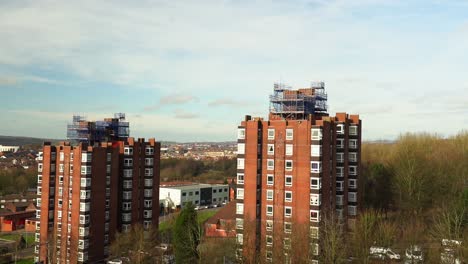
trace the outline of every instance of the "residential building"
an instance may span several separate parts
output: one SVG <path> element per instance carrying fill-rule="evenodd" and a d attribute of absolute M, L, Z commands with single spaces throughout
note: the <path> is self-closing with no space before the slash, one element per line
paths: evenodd
<path fill-rule="evenodd" d="M 237 242 L 242 245 L 238 255 L 244 257 L 247 263 L 267 262 L 280 263 L 318 263 L 320 252 L 320 224 L 322 219 L 332 216 L 339 219 L 338 224 L 344 227 L 353 225 L 359 209 L 359 191 L 358 181 L 360 173 L 361 121 L 358 116 L 341 113 L 331 116 L 327 113 L 327 95 L 324 90 L 324 82 L 314 83 L 308 88 L 295 90 L 280 84 L 275 84 L 274 93 L 270 98 L 270 109 L 269 120 L 247 116 L 238 128 L 237 190 L 236 221 Z"/>
<path fill-rule="evenodd" d="M 133 224 L 140 224 L 147 228 L 158 226 L 159 206 L 159 177 L 160 143 L 152 139 L 147 142 L 143 139 L 128 138 L 124 141 L 103 142 L 90 145 L 83 143 L 73 147 L 67 142 L 63 142 L 54 147 L 49 143 L 44 144 L 38 165 L 37 212 L 37 225 L 35 253 L 37 254 L 35 261 L 41 261 L 57 263 L 96 263 L 107 258 L 110 244 L 113 240 L 116 232 L 129 230 Z"/>
<path fill-rule="evenodd" d="M 229 184 L 190 184 L 188 185 L 164 186 L 160 186 L 160 194 L 159 199 L 164 201 L 164 208 L 168 207 L 174 209 L 183 208 L 187 203 L 191 203 L 197 207 L 217 205 L 220 205 L 229 201 Z"/>
<path fill-rule="evenodd" d="M 13 152 L 13 153 L 18 151 L 20 147 L 18 146 L 6 146 L 0 145 L 0 152 Z"/>
<path fill-rule="evenodd" d="M 125 113 L 115 113 L 113 118 L 105 118 L 104 120 L 92 121 L 88 121 L 85 117 L 76 115 L 73 118 L 72 123 L 67 125 L 67 140 L 73 143 L 85 143 L 92 144 L 96 142 L 115 141 L 128 139 L 130 133 L 129 124 L 125 119 Z"/>

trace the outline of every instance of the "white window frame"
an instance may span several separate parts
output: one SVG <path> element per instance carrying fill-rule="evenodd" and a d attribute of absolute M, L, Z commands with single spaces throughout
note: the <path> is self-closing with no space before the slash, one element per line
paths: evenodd
<path fill-rule="evenodd" d="M 237 158 L 237 169 L 244 169 L 245 167 L 245 159 L 243 158 Z"/>
<path fill-rule="evenodd" d="M 266 240 L 266 246 L 273 246 L 273 237 L 270 235 L 266 235 L 265 242 Z"/>
<path fill-rule="evenodd" d="M 319 227 L 311 226 L 310 225 L 309 234 L 310 238 L 315 239 L 319 239 L 320 234 L 319 233 Z"/>
<path fill-rule="evenodd" d="M 294 134 L 294 129 L 291 128 L 287 128 L 286 131 L 286 140 L 293 140 Z"/>
<path fill-rule="evenodd" d="M 273 227 L 274 223 L 273 220 L 266 220 L 266 224 L 265 227 L 266 231 L 273 231 Z"/>
<path fill-rule="evenodd" d="M 352 216 L 356 216 L 357 214 L 357 208 L 358 207 L 354 206 L 349 205 L 348 208 L 348 214 Z"/>
<path fill-rule="evenodd" d="M 240 139 L 245 139 L 246 133 L 246 132 L 245 128 L 238 128 L 237 138 Z"/>
<path fill-rule="evenodd" d="M 291 175 L 285 175 L 285 186 L 287 187 L 291 187 L 293 184 L 293 176 Z M 291 181 L 288 181 L 288 179 L 291 179 Z"/>
<path fill-rule="evenodd" d="M 244 180 L 245 174 L 243 173 L 237 173 L 237 184 L 244 184 Z"/>
<path fill-rule="evenodd" d="M 336 141 L 336 147 L 339 148 L 344 148 L 344 139 L 342 138 L 337 138 Z"/>
<path fill-rule="evenodd" d="M 132 178 L 133 176 L 133 170 L 131 169 L 124 169 L 123 172 L 123 176 L 126 178 Z M 145 176 L 149 176 L 147 175 L 145 174 Z M 146 173 L 146 168 L 145 171 Z"/>
<path fill-rule="evenodd" d="M 320 145 L 311 145 L 311 157 L 321 157 L 322 155 L 322 146 Z"/>
<path fill-rule="evenodd" d="M 357 193 L 355 192 L 348 192 L 348 202 L 357 202 Z"/>
<path fill-rule="evenodd" d="M 133 155 L 133 147 L 124 147 L 124 155 Z"/>
<path fill-rule="evenodd" d="M 237 154 L 243 154 L 241 155 L 245 154 L 245 143 L 238 143 L 237 146 Z"/>
<path fill-rule="evenodd" d="M 271 128 L 270 127 L 267 131 L 267 136 L 268 140 L 274 140 L 275 138 L 275 129 Z"/>
<path fill-rule="evenodd" d="M 344 167 L 339 166 L 341 167 L 336 167 L 336 177 L 339 178 L 344 177 Z"/>
<path fill-rule="evenodd" d="M 268 190 L 270 189 L 266 190 L 266 200 L 269 201 L 273 201 L 274 197 L 274 191 L 272 190 Z"/>
<path fill-rule="evenodd" d="M 336 191 L 344 191 L 344 181 L 336 181 Z"/>
<path fill-rule="evenodd" d="M 284 233 L 288 234 L 292 233 L 292 223 L 290 222 L 284 222 Z"/>
<path fill-rule="evenodd" d="M 322 134 L 322 129 L 320 128 L 312 128 L 311 131 L 311 140 L 321 140 L 323 135 Z M 314 135 L 315 134 L 317 135 Z"/>
<path fill-rule="evenodd" d="M 349 166 L 349 175 L 357 175 L 357 166 Z"/>
<path fill-rule="evenodd" d="M 274 210 L 273 205 L 266 205 L 266 215 L 269 216 L 273 216 L 273 214 Z M 271 209 L 271 212 L 269 212 L 269 209 Z"/>
<path fill-rule="evenodd" d="M 312 193 L 311 195 L 310 193 L 310 205 L 316 206 L 320 206 L 321 204 L 321 194 L 316 194 Z"/>
<path fill-rule="evenodd" d="M 242 203 L 236 203 L 236 214 L 243 214 L 244 212 L 244 204 Z"/>
<path fill-rule="evenodd" d="M 336 205 L 341 206 L 344 204 L 344 200 L 343 202 L 344 198 L 343 200 L 344 195 L 336 195 Z"/>
<path fill-rule="evenodd" d="M 268 174 L 266 175 L 267 177 L 267 185 L 269 186 L 273 186 L 274 184 L 274 174 Z M 270 181 L 269 178 L 273 179 Z"/>
<path fill-rule="evenodd" d="M 285 147 L 285 155 L 288 156 L 292 156 L 293 154 L 293 145 L 291 144 L 286 144 Z"/>
<path fill-rule="evenodd" d="M 292 191 L 285 191 L 285 195 L 284 196 L 285 202 L 292 202 L 293 196 L 293 195 Z M 287 197 L 289 193 L 290 197 L 289 198 Z"/>
<path fill-rule="evenodd" d="M 267 155 L 274 155 L 275 149 L 275 145 L 273 144 L 267 144 Z"/>
<path fill-rule="evenodd" d="M 336 127 L 336 133 L 342 135 L 340 134 L 344 134 L 345 130 L 344 128 L 344 124 L 337 124 Z"/>
<path fill-rule="evenodd" d="M 310 189 L 319 190 L 321 189 L 322 185 L 321 178 L 319 177 L 311 177 L 310 180 Z M 313 181 L 315 180 L 317 181 L 317 185 L 313 184 L 312 185 L 312 181 Z"/>
<path fill-rule="evenodd" d="M 336 161 L 339 163 L 343 163 L 344 161 L 344 153 L 340 152 L 336 153 Z"/>
<path fill-rule="evenodd" d="M 236 234 L 237 243 L 240 245 L 243 245 L 243 234 L 241 233 L 237 233 L 239 234 Z"/>
<path fill-rule="evenodd" d="M 322 172 L 322 163 L 319 161 L 311 161 L 311 172 L 314 173 L 318 173 Z M 314 167 L 313 164 L 316 164 L 318 168 L 312 168 Z"/>
<path fill-rule="evenodd" d="M 244 189 L 242 188 L 237 188 L 236 191 L 237 197 L 236 195 L 237 199 L 244 199 Z"/>
<path fill-rule="evenodd" d="M 349 139 L 349 148 L 352 149 L 356 149 L 357 147 L 357 140 L 355 139 Z"/>
<path fill-rule="evenodd" d="M 284 209 L 284 216 L 287 217 L 292 217 L 292 207 L 290 206 L 285 206 Z M 290 212 L 291 213 L 287 213 L 288 209 Z"/>
<path fill-rule="evenodd" d="M 320 211 L 318 210 L 310 210 L 310 221 L 313 222 L 319 222 L 320 220 Z M 315 218 L 314 216 L 313 218 L 312 213 L 316 213 L 317 215 Z"/>
<path fill-rule="evenodd" d="M 238 229 L 242 230 L 243 228 L 244 219 L 242 218 L 236 218 L 236 229 Z"/>
<path fill-rule="evenodd" d="M 349 128 L 349 135 L 358 135 L 358 126 L 356 125 L 350 125 Z"/>
<path fill-rule="evenodd" d="M 351 189 L 357 189 L 357 179 L 349 179 L 348 182 L 348 187 Z"/>
<path fill-rule="evenodd" d="M 352 162 L 357 162 L 357 152 L 349 152 L 349 161 Z"/>
<path fill-rule="evenodd" d="M 267 159 L 267 170 L 274 170 L 274 159 Z"/>
<path fill-rule="evenodd" d="M 293 169 L 293 160 L 285 160 L 285 171 L 292 171 Z M 291 166 L 288 166 L 289 165 Z"/>
<path fill-rule="evenodd" d="M 133 159 L 131 158 L 124 158 L 124 166 L 131 167 L 133 166 Z"/>

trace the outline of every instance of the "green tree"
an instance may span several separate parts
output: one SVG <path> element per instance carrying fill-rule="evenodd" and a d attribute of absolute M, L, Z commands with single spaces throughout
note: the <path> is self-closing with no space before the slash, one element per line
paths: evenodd
<path fill-rule="evenodd" d="M 155 229 L 150 229 L 149 231 L 145 231 L 141 225 L 137 224 L 137 225 L 132 226 L 131 230 L 125 233 L 117 233 L 113 242 L 110 247 L 110 253 L 112 257 L 125 257 L 129 259 L 131 263 L 143 264 L 144 263 L 154 263 L 152 260 L 156 257 L 158 252 L 155 250 L 155 246 L 157 246 L 158 242 L 156 238 L 157 235 Z"/>
<path fill-rule="evenodd" d="M 194 208 L 194 204 L 188 203 L 180 213 L 177 218 L 174 225 L 173 238 L 173 242 L 176 260 L 177 263 L 198 263 L 200 258 L 199 250 L 198 245 L 200 244 L 201 232 L 201 228 L 197 220 L 197 214 Z"/>

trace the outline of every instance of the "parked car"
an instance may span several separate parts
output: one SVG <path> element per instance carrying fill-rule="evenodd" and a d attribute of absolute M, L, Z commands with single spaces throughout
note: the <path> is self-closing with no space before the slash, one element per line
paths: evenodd
<path fill-rule="evenodd" d="M 371 247 L 369 252 L 371 257 L 372 257 L 384 260 L 384 259 L 388 258 L 392 260 L 400 260 L 401 258 L 400 254 L 398 254 L 393 251 L 389 248 L 382 247 L 378 247 L 372 246 L 374 247 Z"/>
<path fill-rule="evenodd" d="M 417 263 L 421 263 L 425 260 L 424 259 L 422 251 L 421 246 L 417 245 L 413 245 L 406 249 L 405 254 L 406 259 L 405 262 L 406 264 Z"/>

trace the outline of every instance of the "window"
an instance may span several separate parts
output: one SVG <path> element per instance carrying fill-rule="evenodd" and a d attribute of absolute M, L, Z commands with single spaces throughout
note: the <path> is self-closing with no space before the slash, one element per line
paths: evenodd
<path fill-rule="evenodd" d="M 268 129 L 268 140 L 274 140 L 275 138 L 275 130 L 273 129 Z"/>
<path fill-rule="evenodd" d="M 267 159 L 267 170 L 274 170 L 274 160 L 272 159 Z"/>
<path fill-rule="evenodd" d="M 313 189 L 317 190 L 321 189 L 321 182 L 320 178 L 316 177 L 311 177 L 310 182 L 310 188 Z"/>
<path fill-rule="evenodd" d="M 274 185 L 274 175 L 272 174 L 267 174 L 267 185 L 272 186 Z"/>
<path fill-rule="evenodd" d="M 62 185 L 64 180 L 64 176 L 63 175 L 59 175 L 59 184 Z"/>
<path fill-rule="evenodd" d="M 349 166 L 349 175 L 357 175 L 357 166 Z"/>
<path fill-rule="evenodd" d="M 286 129 L 286 140 L 293 140 L 293 136 L 294 130 L 292 129 Z"/>
<path fill-rule="evenodd" d="M 87 175 L 91 174 L 91 166 L 81 166 L 81 175 Z"/>
<path fill-rule="evenodd" d="M 80 186 L 83 187 L 90 187 L 91 185 L 91 178 L 81 178 L 80 182 L 81 180 L 81 182 Z"/>
<path fill-rule="evenodd" d="M 42 191 L 41 193 L 42 190 L 42 187 L 40 186 L 38 186 L 37 189 L 37 195 L 41 195 Z"/>
<path fill-rule="evenodd" d="M 337 162 L 342 163 L 344 162 L 344 153 L 336 153 L 336 158 Z"/>
<path fill-rule="evenodd" d="M 106 165 L 106 173 L 109 174 L 111 173 L 111 165 Z"/>
<path fill-rule="evenodd" d="M 132 181 L 130 180 L 124 180 L 123 183 L 123 188 L 130 189 L 132 188 Z"/>
<path fill-rule="evenodd" d="M 292 202 L 292 192 L 290 191 L 285 191 L 285 201 L 288 202 Z"/>
<path fill-rule="evenodd" d="M 269 262 L 271 262 L 273 257 L 273 252 L 271 251 L 266 251 L 266 260 Z"/>
<path fill-rule="evenodd" d="M 349 134 L 352 135 L 357 135 L 358 133 L 358 127 L 355 125 L 350 125 L 349 128 Z"/>
<path fill-rule="evenodd" d="M 344 134 L 344 124 L 337 124 L 336 129 L 337 127 L 337 129 L 336 133 L 339 134 Z"/>
<path fill-rule="evenodd" d="M 343 195 L 336 195 L 336 205 L 340 206 L 343 205 Z"/>
<path fill-rule="evenodd" d="M 290 187 L 292 186 L 293 176 L 289 175 L 286 175 L 285 178 L 285 186 Z"/>
<path fill-rule="evenodd" d="M 322 170 L 321 166 L 321 162 L 319 161 L 311 161 L 311 172 L 316 173 L 320 173 Z"/>
<path fill-rule="evenodd" d="M 237 203 L 236 206 L 236 214 L 243 214 L 244 210 L 244 204 L 242 203 Z"/>
<path fill-rule="evenodd" d="M 147 187 L 153 187 L 153 179 L 144 179 L 144 186 Z"/>
<path fill-rule="evenodd" d="M 290 249 L 291 247 L 291 239 L 289 238 L 284 238 L 283 242 L 284 244 L 284 248 L 286 249 Z M 285 261 L 287 262 L 285 263 L 291 263 L 289 262 Z M 284 255 L 287 256 L 289 255 Z"/>
<path fill-rule="evenodd" d="M 145 150 L 145 154 L 148 155 L 153 155 L 154 153 L 154 148 L 152 147 L 146 147 Z"/>
<path fill-rule="evenodd" d="M 90 210 L 90 203 L 88 202 L 89 203 L 80 202 L 80 212 L 86 212 Z"/>
<path fill-rule="evenodd" d="M 149 208 L 147 207 L 152 207 L 152 200 L 144 200 L 144 207 Z"/>
<path fill-rule="evenodd" d="M 352 216 L 358 215 L 357 214 L 357 207 L 355 206 L 348 206 L 348 214 Z"/>
<path fill-rule="evenodd" d="M 236 228 L 239 229 L 243 229 L 243 219 L 241 218 L 236 218 Z"/>
<path fill-rule="evenodd" d="M 319 222 L 320 218 L 319 215 L 319 211 L 317 210 L 310 210 L 310 221 L 313 222 Z"/>
<path fill-rule="evenodd" d="M 152 189 L 144 189 L 144 197 L 148 198 L 152 197 Z"/>
<path fill-rule="evenodd" d="M 237 150 L 237 154 L 245 154 L 245 144 L 243 143 L 238 143 Z"/>
<path fill-rule="evenodd" d="M 237 242 L 239 245 L 243 245 L 243 234 L 236 234 L 237 238 Z"/>
<path fill-rule="evenodd" d="M 315 239 L 319 239 L 319 229 L 320 228 L 311 226 L 310 229 L 310 238 Z"/>
<path fill-rule="evenodd" d="M 79 215 L 79 220 L 80 224 L 85 224 L 89 223 L 90 216 L 88 215 Z"/>
<path fill-rule="evenodd" d="M 351 202 L 357 202 L 357 193 L 355 192 L 349 192 L 348 195 L 348 201 Z"/>
<path fill-rule="evenodd" d="M 344 189 L 344 181 L 336 181 L 336 190 L 339 191 L 343 191 Z"/>
<path fill-rule="evenodd" d="M 152 210 L 144 210 L 144 218 L 151 218 L 152 216 Z"/>
<path fill-rule="evenodd" d="M 312 128 L 311 131 L 311 139 L 314 140 L 321 140 L 322 138 L 322 129 L 320 128 Z"/>
<path fill-rule="evenodd" d="M 344 148 L 344 139 L 340 138 L 342 139 L 338 139 L 336 140 L 336 144 L 337 148 Z"/>
<path fill-rule="evenodd" d="M 123 172 L 123 176 L 126 178 L 131 178 L 133 174 L 133 171 L 130 169 L 124 169 Z M 145 175 L 146 173 L 146 168 L 145 170 Z M 147 175 L 146 175 L 144 176 L 149 176 Z"/>
<path fill-rule="evenodd" d="M 130 191 L 124 191 L 123 194 L 123 199 L 126 200 L 131 200 L 132 198 L 132 192 Z"/>
<path fill-rule="evenodd" d="M 237 199 L 244 199 L 244 189 L 242 188 L 237 188 Z"/>
<path fill-rule="evenodd" d="M 270 235 L 266 235 L 266 245 L 268 246 L 272 246 L 273 244 L 273 237 Z"/>
<path fill-rule="evenodd" d="M 273 216 L 273 205 L 266 205 L 266 215 L 269 216 Z"/>
<path fill-rule="evenodd" d="M 92 153 L 82 152 L 82 162 L 91 162 L 92 158 Z"/>
<path fill-rule="evenodd" d="M 217 193 L 217 190 L 215 189 L 213 189 L 213 193 Z"/>
<path fill-rule="evenodd" d="M 310 194 L 310 205 L 316 206 L 320 206 L 321 204 L 321 195 L 319 194 Z"/>
<path fill-rule="evenodd" d="M 80 193 L 80 199 L 90 199 L 91 197 L 91 191 L 89 190 L 81 190 Z"/>
<path fill-rule="evenodd" d="M 292 171 L 293 167 L 293 161 L 291 160 L 286 160 L 285 163 L 285 170 L 288 171 Z"/>
<path fill-rule="evenodd" d="M 43 164 L 42 163 L 38 163 L 38 172 L 42 172 L 43 170 Z"/>
<path fill-rule="evenodd" d="M 357 147 L 357 140 L 355 139 L 350 139 L 349 142 L 349 148 L 354 149 L 358 148 Z"/>
<path fill-rule="evenodd" d="M 244 184 L 244 174 L 242 173 L 238 173 L 237 176 L 237 184 Z"/>
<path fill-rule="evenodd" d="M 124 155 L 133 155 L 133 148 L 131 147 L 125 147 L 124 150 Z"/>
<path fill-rule="evenodd" d="M 284 211 L 285 217 L 291 217 L 292 215 L 292 207 L 285 207 Z"/>
<path fill-rule="evenodd" d="M 292 223 L 288 222 L 285 222 L 284 225 L 284 233 L 291 233 L 292 231 Z"/>
<path fill-rule="evenodd" d="M 145 158 L 145 166 L 153 166 L 154 162 L 153 164 L 153 158 Z"/>
<path fill-rule="evenodd" d="M 319 254 L 319 244 L 315 243 L 313 243 L 312 245 L 311 243 L 312 249 L 312 254 L 316 256 L 320 255 Z"/>
<path fill-rule="evenodd" d="M 357 180 L 355 179 L 349 179 L 348 184 L 349 182 L 349 188 L 352 189 L 356 189 L 357 187 Z"/>
<path fill-rule="evenodd" d="M 108 153 L 107 152 L 106 157 L 107 162 L 110 162 L 112 158 L 112 153 Z"/>
<path fill-rule="evenodd" d="M 343 209 L 337 209 L 336 212 L 336 214 L 339 220 L 342 220 L 343 218 Z"/>
<path fill-rule="evenodd" d="M 63 196 L 63 187 L 58 187 L 58 196 L 61 196 L 59 197 Z"/>
<path fill-rule="evenodd" d="M 238 158 L 237 161 L 237 169 L 244 169 L 244 163 L 246 161 L 242 158 Z"/>
<path fill-rule="evenodd" d="M 238 129 L 237 138 L 240 139 L 245 139 L 245 128 L 240 128 Z"/>
<path fill-rule="evenodd" d="M 274 155 L 274 144 L 267 144 L 267 154 L 270 155 Z"/>
<path fill-rule="evenodd" d="M 59 164 L 59 172 L 64 172 L 64 164 Z"/>
<path fill-rule="evenodd" d="M 357 153 L 355 152 L 349 152 L 349 161 L 352 162 L 357 162 Z"/>
<path fill-rule="evenodd" d="M 273 231 L 273 220 L 266 220 L 266 230 L 269 231 Z"/>
<path fill-rule="evenodd" d="M 151 168 L 145 168 L 145 176 L 153 176 L 153 169 Z"/>
<path fill-rule="evenodd" d="M 311 145 L 311 156 L 314 157 L 318 157 L 322 156 L 322 146 L 320 145 Z"/>
<path fill-rule="evenodd" d="M 89 227 L 79 227 L 79 235 L 82 236 L 88 236 L 89 232 Z"/>
<path fill-rule="evenodd" d="M 336 167 L 336 177 L 344 177 L 344 168 L 342 167 Z"/>
<path fill-rule="evenodd" d="M 292 156 L 293 154 L 293 145 L 291 144 L 286 144 L 285 147 L 286 145 L 285 150 L 285 155 L 288 156 Z"/>
<path fill-rule="evenodd" d="M 273 190 L 266 190 L 266 200 L 271 201 L 273 201 Z"/>
<path fill-rule="evenodd" d="M 129 158 L 125 158 L 124 161 L 124 166 L 130 167 L 133 166 L 133 160 Z"/>
<path fill-rule="evenodd" d="M 58 199 L 58 208 L 62 208 L 62 206 L 63 202 L 62 199 Z"/>

